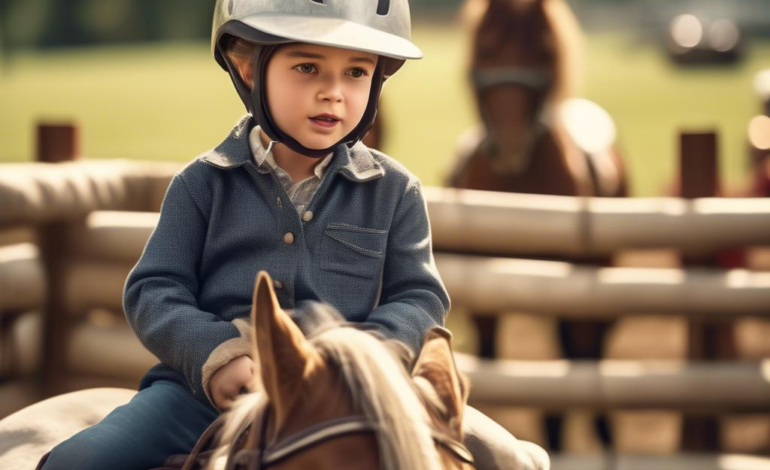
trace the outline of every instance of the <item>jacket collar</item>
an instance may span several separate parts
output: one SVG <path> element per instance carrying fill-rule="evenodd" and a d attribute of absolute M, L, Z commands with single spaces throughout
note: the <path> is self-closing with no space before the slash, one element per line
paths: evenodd
<path fill-rule="evenodd" d="M 201 158 L 205 161 L 215 167 L 225 170 L 233 169 L 253 161 L 252 153 L 249 143 L 249 133 L 256 124 L 250 115 L 245 115 L 236 125 L 225 140 L 217 147 Z M 366 182 L 382 177 L 385 173 L 381 165 L 376 161 L 367 147 L 359 141 L 351 149 L 346 145 L 340 145 L 334 149 L 335 155 L 328 170 L 333 173 L 338 171 L 344 176 L 354 182 Z"/>

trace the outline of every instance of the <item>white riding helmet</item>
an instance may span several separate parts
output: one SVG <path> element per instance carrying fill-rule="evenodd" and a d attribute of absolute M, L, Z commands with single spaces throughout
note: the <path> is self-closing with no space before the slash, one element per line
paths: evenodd
<path fill-rule="evenodd" d="M 398 71 L 407 59 L 422 59 L 422 51 L 411 42 L 411 24 L 408 0 L 216 0 L 212 34 L 212 51 L 216 60 L 230 75 L 247 109 L 270 138 L 310 157 L 322 157 L 342 142 L 351 146 L 361 139 L 373 124 L 377 110 L 377 104 L 383 81 Z M 326 149 L 308 149 L 278 128 L 270 116 L 265 98 L 265 66 L 278 45 L 293 42 L 299 42 L 373 53 L 381 56 L 373 77 L 368 105 L 359 125 L 338 143 Z M 227 38 L 239 38 L 261 46 L 256 51 L 253 91 L 247 87 L 226 54 Z"/>

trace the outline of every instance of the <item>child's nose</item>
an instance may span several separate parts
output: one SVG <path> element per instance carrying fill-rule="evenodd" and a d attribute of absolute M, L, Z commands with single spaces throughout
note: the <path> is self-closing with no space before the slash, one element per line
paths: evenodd
<path fill-rule="evenodd" d="M 342 80 L 331 76 L 326 76 L 323 81 L 317 97 L 321 100 L 326 100 L 334 102 L 343 100 L 342 84 Z"/>

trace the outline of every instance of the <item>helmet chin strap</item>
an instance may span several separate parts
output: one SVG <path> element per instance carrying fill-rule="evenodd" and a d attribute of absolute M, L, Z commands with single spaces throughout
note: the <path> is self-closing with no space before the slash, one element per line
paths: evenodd
<path fill-rule="evenodd" d="M 276 45 L 264 45 L 257 48 L 254 64 L 254 86 L 250 91 L 229 59 L 226 60 L 234 84 L 247 109 L 252 115 L 259 126 L 272 141 L 283 144 L 298 153 L 311 158 L 320 158 L 326 156 L 342 143 L 351 147 L 363 138 L 372 126 L 376 117 L 378 101 L 384 80 L 384 71 L 385 61 L 379 59 L 372 78 L 370 92 L 365 112 L 357 126 L 345 137 L 330 147 L 323 149 L 317 149 L 307 148 L 277 126 L 270 114 L 266 97 L 266 71 L 269 60 L 280 46 Z"/>

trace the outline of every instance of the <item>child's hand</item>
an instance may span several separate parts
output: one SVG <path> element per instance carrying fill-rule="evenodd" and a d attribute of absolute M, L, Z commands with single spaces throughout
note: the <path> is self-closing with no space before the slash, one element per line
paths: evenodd
<path fill-rule="evenodd" d="M 234 399 L 251 383 L 254 373 L 254 364 L 251 358 L 247 356 L 240 356 L 226 364 L 214 373 L 209 383 L 210 393 L 216 407 L 221 410 L 225 410 L 231 406 Z"/>

